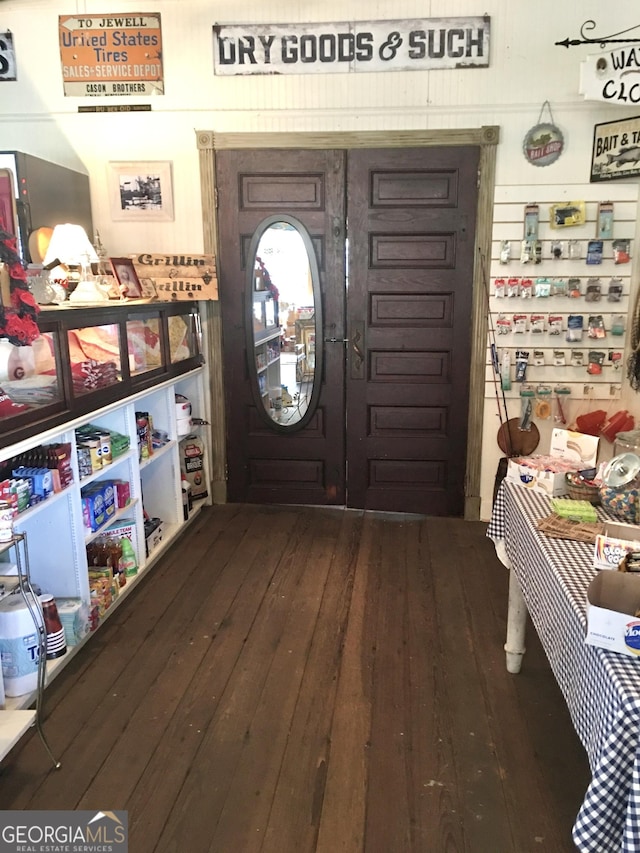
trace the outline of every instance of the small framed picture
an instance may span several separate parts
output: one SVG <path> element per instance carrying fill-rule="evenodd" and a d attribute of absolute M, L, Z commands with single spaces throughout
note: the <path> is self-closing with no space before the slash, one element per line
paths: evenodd
<path fill-rule="evenodd" d="M 153 279 L 147 278 L 141 278 L 139 279 L 141 287 L 142 298 L 150 300 L 154 300 L 157 299 L 157 291 L 155 283 Z"/>
<path fill-rule="evenodd" d="M 110 258 L 110 263 L 115 277 L 118 283 L 118 287 L 122 298 L 129 299 L 137 299 L 142 298 L 142 287 L 134 267 L 133 261 L 128 258 Z"/>

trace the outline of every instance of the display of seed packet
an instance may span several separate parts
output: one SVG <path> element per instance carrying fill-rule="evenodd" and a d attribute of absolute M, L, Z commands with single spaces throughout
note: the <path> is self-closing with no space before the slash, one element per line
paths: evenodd
<path fill-rule="evenodd" d="M 603 240 L 589 240 L 587 248 L 587 254 L 586 263 L 589 265 L 597 265 L 602 263 L 603 253 Z"/>

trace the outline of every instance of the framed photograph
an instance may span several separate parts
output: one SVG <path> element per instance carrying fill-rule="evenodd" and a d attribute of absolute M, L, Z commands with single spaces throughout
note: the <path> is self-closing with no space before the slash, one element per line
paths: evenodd
<path fill-rule="evenodd" d="M 108 182 L 111 216 L 114 221 L 170 221 L 174 219 L 172 184 L 172 165 L 170 161 L 110 162 L 108 166 Z"/>
<path fill-rule="evenodd" d="M 109 258 L 112 267 L 114 275 L 118 283 L 118 288 L 123 299 L 137 299 L 142 298 L 142 286 L 134 267 L 133 261 L 128 258 Z"/>
<path fill-rule="evenodd" d="M 146 299 L 153 300 L 157 299 L 157 291 L 155 283 L 153 279 L 147 278 L 139 278 L 141 288 L 142 298 Z"/>

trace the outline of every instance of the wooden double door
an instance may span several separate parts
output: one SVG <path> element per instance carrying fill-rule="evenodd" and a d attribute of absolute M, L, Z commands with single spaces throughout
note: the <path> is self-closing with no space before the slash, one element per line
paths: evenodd
<path fill-rule="evenodd" d="M 455 516 L 463 516 L 469 403 L 472 296 L 479 154 L 477 146 L 330 150 L 224 149 L 215 155 L 219 229 L 218 272 L 222 315 L 227 451 L 227 498 L 233 502 L 346 505 L 355 508 Z M 311 419 L 302 430 L 284 433 L 271 428 L 255 407 L 244 334 L 246 265 L 252 235 L 266 218 L 277 214 L 294 216 L 309 232 L 319 267 L 323 323 L 316 344 L 324 347 L 319 402 Z"/>

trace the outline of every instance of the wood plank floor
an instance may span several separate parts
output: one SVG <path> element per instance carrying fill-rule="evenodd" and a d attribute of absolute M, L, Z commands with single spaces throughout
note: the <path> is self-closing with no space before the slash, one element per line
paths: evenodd
<path fill-rule="evenodd" d="M 521 674 L 506 673 L 503 650 L 508 580 L 481 523 L 316 508 L 225 505 L 206 509 L 47 690 L 44 728 L 63 768 L 54 771 L 35 732 L 29 733 L 0 766 L 0 809 L 128 809 L 131 853 L 308 853 L 403 853 L 514 853 L 574 851 L 570 830 L 589 779 L 588 763 L 532 627 Z"/>

